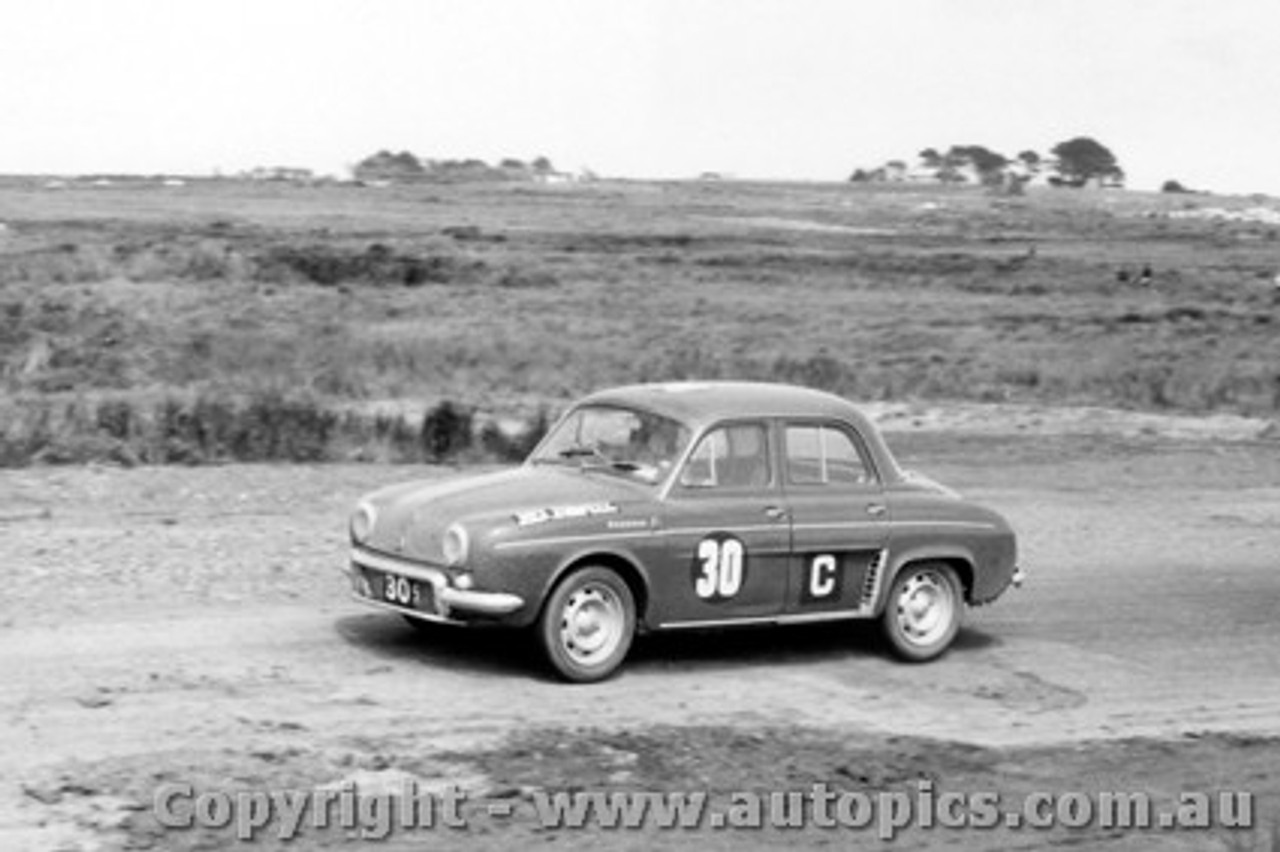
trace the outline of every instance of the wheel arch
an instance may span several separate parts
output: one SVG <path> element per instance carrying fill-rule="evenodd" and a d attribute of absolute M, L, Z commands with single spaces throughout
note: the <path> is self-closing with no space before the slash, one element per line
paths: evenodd
<path fill-rule="evenodd" d="M 570 574 L 585 567 L 596 566 L 607 568 L 616 572 L 628 586 L 634 600 L 637 628 L 648 629 L 647 615 L 650 598 L 649 582 L 646 574 L 634 557 L 614 551 L 598 550 L 578 554 L 567 560 L 556 570 L 546 588 L 540 609 L 545 606 L 553 591 Z"/>
<path fill-rule="evenodd" d="M 940 562 L 948 565 L 956 574 L 961 585 L 962 597 L 965 603 L 971 605 L 976 573 L 974 556 L 963 548 L 938 547 L 914 548 L 894 556 L 881 586 L 881 599 L 877 604 L 875 611 L 878 615 L 887 604 L 889 591 L 901 573 L 912 565 L 929 562 Z"/>

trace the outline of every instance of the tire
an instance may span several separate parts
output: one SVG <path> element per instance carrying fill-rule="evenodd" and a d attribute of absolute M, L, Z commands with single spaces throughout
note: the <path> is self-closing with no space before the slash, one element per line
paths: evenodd
<path fill-rule="evenodd" d="M 613 674 L 627 656 L 635 630 L 636 620 L 634 597 L 626 582 L 615 572 L 606 568 L 592 566 L 573 571 L 557 585 L 545 604 L 537 627 L 541 643 L 548 660 L 558 675 L 567 681 L 582 683 L 600 681 Z"/>
<path fill-rule="evenodd" d="M 936 658 L 945 652 L 957 634 L 962 620 L 964 603 L 960 583 L 953 568 L 943 562 L 922 562 L 906 566 L 896 575 L 881 621 L 882 631 L 896 656 L 908 662 L 923 662 Z"/>

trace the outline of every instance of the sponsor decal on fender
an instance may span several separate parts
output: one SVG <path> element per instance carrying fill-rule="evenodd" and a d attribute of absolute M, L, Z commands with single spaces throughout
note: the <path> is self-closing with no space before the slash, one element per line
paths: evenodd
<path fill-rule="evenodd" d="M 545 508 L 520 512 L 516 513 L 514 517 L 517 525 L 522 527 L 541 524 L 557 520 L 564 520 L 598 516 L 618 513 L 621 509 L 615 504 L 610 502 L 598 503 Z"/>
<path fill-rule="evenodd" d="M 631 530 L 646 529 L 650 528 L 652 522 L 647 518 L 632 518 L 628 519 L 609 520 L 606 524 L 607 529 L 612 530 Z"/>

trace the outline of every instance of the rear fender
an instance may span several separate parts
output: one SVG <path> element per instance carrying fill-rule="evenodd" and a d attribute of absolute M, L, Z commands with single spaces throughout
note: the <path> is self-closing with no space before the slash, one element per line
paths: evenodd
<path fill-rule="evenodd" d="M 946 545 L 922 545 L 899 552 L 890 554 L 884 582 L 880 585 L 879 600 L 875 602 L 873 611 L 877 616 L 882 613 L 887 602 L 889 592 L 901 571 L 910 564 L 931 561 L 945 562 L 955 570 L 962 587 L 962 595 L 969 604 L 973 587 L 975 558 L 973 553 L 967 548 L 960 545 L 948 544 Z"/>

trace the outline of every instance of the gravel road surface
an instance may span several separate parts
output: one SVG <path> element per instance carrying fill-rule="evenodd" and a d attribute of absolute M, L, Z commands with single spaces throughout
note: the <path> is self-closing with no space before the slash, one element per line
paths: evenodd
<path fill-rule="evenodd" d="M 543 754 L 520 738 L 541 737 L 594 749 L 611 737 L 628 736 L 638 760 L 663 757 L 664 742 L 690 759 L 646 774 L 635 767 L 599 778 L 622 788 L 764 784 L 787 754 L 813 778 L 824 778 L 814 739 L 859 745 L 865 765 L 881 767 L 940 760 L 930 777 L 1070 789 L 1085 783 L 1172 785 L 1193 777 L 1220 787 L 1248 785 L 1273 804 L 1280 778 L 1280 446 L 1273 442 L 1058 435 L 1039 438 L 905 434 L 890 439 L 907 462 L 1007 514 L 1019 531 L 1029 583 L 992 606 L 971 612 L 954 651 L 933 665 L 907 666 L 887 658 L 871 630 L 848 625 L 658 636 L 641 639 L 622 675 L 604 684 L 572 688 L 549 679 L 525 634 L 440 628 L 423 633 L 348 600 L 341 574 L 348 507 L 365 490 L 397 480 L 457 474 L 447 469 L 374 466 L 32 469 L 0 472 L 0 561 L 8 575 L 0 605 L 0 849 L 218 848 L 234 844 L 234 834 L 159 830 L 150 814 L 153 789 L 167 779 L 229 788 L 308 787 L 362 777 L 461 785 L 476 797 L 528 795 L 520 755 Z M 904 848 L 1037 848 L 1074 840 L 1070 834 L 933 835 L 916 832 Z M 561 846 L 744 845 L 743 837 L 541 833 Z M 1088 845 L 1109 848 L 1261 848 L 1233 837 L 1140 836 L 1124 832 L 1092 836 Z M 531 829 L 488 822 L 482 830 L 430 841 L 492 849 L 526 841 Z M 422 848 L 423 838 L 391 838 L 385 848 Z M 565 761 L 528 770 L 557 779 Z M 320 833 L 310 845 L 338 843 L 342 835 Z M 736 758 L 701 766 L 728 747 Z M 960 758 L 991 756 L 978 770 Z M 805 834 L 815 845 L 847 841 Z M 726 731 L 748 738 L 725 746 Z"/>

